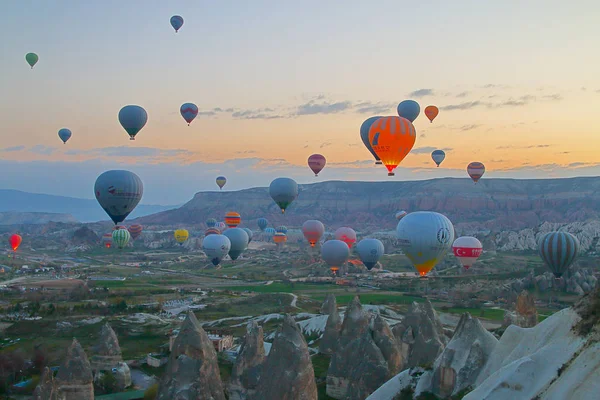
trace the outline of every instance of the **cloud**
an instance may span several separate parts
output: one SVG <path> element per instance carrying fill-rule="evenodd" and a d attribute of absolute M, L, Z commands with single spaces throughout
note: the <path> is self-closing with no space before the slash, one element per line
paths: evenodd
<path fill-rule="evenodd" d="M 37 145 L 30 148 L 29 151 L 36 154 L 45 155 L 50 155 L 54 153 L 57 149 L 53 147 L 50 147 L 42 145 Z"/>
<path fill-rule="evenodd" d="M 544 99 L 554 101 L 558 101 L 563 100 L 563 98 L 561 94 L 556 93 L 556 94 L 547 95 L 543 96 Z"/>
<path fill-rule="evenodd" d="M 213 111 L 199 111 L 197 115 L 201 117 L 204 116 L 213 116 L 217 114 L 217 112 Z"/>
<path fill-rule="evenodd" d="M 24 150 L 27 147 L 23 145 L 17 145 L 19 146 L 14 146 L 1 149 L 1 151 L 6 152 L 15 152 Z"/>
<path fill-rule="evenodd" d="M 467 124 L 469 125 L 464 125 L 460 127 L 460 130 L 463 131 L 468 131 L 476 129 L 482 125 L 478 124 Z"/>
<path fill-rule="evenodd" d="M 236 151 L 235 154 L 245 155 L 248 154 L 256 154 L 257 152 L 253 150 L 247 150 L 243 151 Z"/>
<path fill-rule="evenodd" d="M 270 108 L 261 108 L 259 109 L 254 109 L 240 110 L 236 111 L 231 114 L 232 117 L 238 119 L 279 119 L 285 117 L 276 113 L 274 109 Z"/>
<path fill-rule="evenodd" d="M 577 167 L 578 167 L 586 165 L 586 163 L 582 162 L 575 162 L 568 164 L 567 167 L 572 167 L 570 168 Z"/>
<path fill-rule="evenodd" d="M 569 154 L 572 152 L 568 151 L 562 151 L 564 152 L 555 153 L 558 154 Z"/>
<path fill-rule="evenodd" d="M 423 147 L 412 149 L 410 153 L 415 154 L 428 154 L 437 149 L 435 147 L 427 146 L 428 147 Z"/>
<path fill-rule="evenodd" d="M 426 138 L 426 137 L 425 133 L 421 133 L 423 134 L 420 134 L 420 138 Z"/>
<path fill-rule="evenodd" d="M 360 166 L 368 166 L 373 165 L 374 161 L 372 160 L 354 160 L 356 161 L 340 162 L 332 162 L 327 164 L 328 166 L 332 166 L 336 167 L 341 166 L 355 166 L 353 167 Z"/>
<path fill-rule="evenodd" d="M 297 107 L 296 115 L 301 115 L 328 114 L 333 114 L 342 112 L 347 110 L 352 107 L 352 102 L 348 101 L 344 101 L 331 103 L 327 102 L 318 103 L 312 100 L 307 103 L 301 105 Z"/>
<path fill-rule="evenodd" d="M 63 154 L 71 156 L 84 155 L 90 155 L 102 158 L 107 157 L 111 158 L 116 157 L 147 158 L 157 159 L 164 158 L 186 156 L 192 156 L 194 153 L 184 149 L 165 149 L 149 147 L 139 147 L 117 146 L 115 147 L 111 147 L 95 148 L 87 150 L 68 150 Z"/>
<path fill-rule="evenodd" d="M 542 148 L 547 148 L 552 146 L 554 145 L 546 144 L 538 144 L 538 145 L 518 146 L 514 146 L 510 145 L 506 146 L 502 146 L 496 147 L 497 150 L 504 149 L 523 149 Z"/>
<path fill-rule="evenodd" d="M 454 104 L 448 105 L 440 107 L 442 111 L 443 110 L 447 111 L 460 110 L 466 110 L 486 105 L 487 104 L 478 100 L 477 101 L 463 102 L 464 103 Z"/>
<path fill-rule="evenodd" d="M 432 89 L 420 89 L 413 91 L 408 94 L 408 97 L 420 98 L 423 97 L 430 96 L 434 94 L 434 90 Z"/>
<path fill-rule="evenodd" d="M 467 96 L 471 92 L 465 91 L 462 92 L 455 95 L 456 98 L 463 98 Z"/>
<path fill-rule="evenodd" d="M 325 142 L 321 144 L 320 147 L 320 148 L 324 148 L 333 144 L 330 142 Z"/>
<path fill-rule="evenodd" d="M 395 107 L 395 103 L 390 103 L 380 102 L 376 103 L 370 102 L 361 102 L 353 105 L 353 107 L 357 113 L 362 114 L 379 114 L 388 112 Z"/>

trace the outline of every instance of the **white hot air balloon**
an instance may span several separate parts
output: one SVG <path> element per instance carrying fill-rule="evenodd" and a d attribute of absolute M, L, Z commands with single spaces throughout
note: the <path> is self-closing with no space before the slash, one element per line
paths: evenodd
<path fill-rule="evenodd" d="M 226 236 L 219 234 L 213 234 L 204 237 L 202 245 L 203 250 L 207 256 L 216 267 L 221 261 L 229 252 L 231 248 L 231 243 L 230 239 Z"/>
<path fill-rule="evenodd" d="M 482 253 L 483 250 L 481 242 L 477 238 L 469 236 L 463 236 L 455 240 L 452 246 L 453 252 L 454 254 L 459 260 L 465 269 L 469 269 L 475 262 Z"/>

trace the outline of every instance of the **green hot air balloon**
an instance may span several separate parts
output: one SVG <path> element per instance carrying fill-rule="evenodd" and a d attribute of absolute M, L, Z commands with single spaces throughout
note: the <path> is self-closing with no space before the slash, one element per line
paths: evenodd
<path fill-rule="evenodd" d="M 124 248 L 129 242 L 131 237 L 129 231 L 126 229 L 117 229 L 112 232 L 112 243 L 114 244 L 120 249 Z"/>
<path fill-rule="evenodd" d="M 248 248 L 249 238 L 247 233 L 244 229 L 235 227 L 237 228 L 229 228 L 222 234 L 228 238 L 229 238 L 231 245 L 230 249 L 228 253 L 232 260 L 235 260 Z"/>
<path fill-rule="evenodd" d="M 277 178 L 271 182 L 269 189 L 269 193 L 272 198 L 275 202 L 280 208 L 283 214 L 288 206 L 297 198 L 298 194 L 298 185 L 293 179 L 287 178 Z"/>
<path fill-rule="evenodd" d="M 33 53 L 27 53 L 25 57 L 25 58 L 27 62 L 31 67 L 32 70 L 34 66 L 38 62 L 39 58 L 37 54 Z"/>

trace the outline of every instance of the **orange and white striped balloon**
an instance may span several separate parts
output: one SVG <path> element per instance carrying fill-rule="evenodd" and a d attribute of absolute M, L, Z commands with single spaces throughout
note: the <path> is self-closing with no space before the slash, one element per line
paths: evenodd
<path fill-rule="evenodd" d="M 485 167 L 483 163 L 479 162 L 471 162 L 467 167 L 467 171 L 472 180 L 476 183 L 477 183 L 480 178 L 484 175 L 485 171 Z"/>

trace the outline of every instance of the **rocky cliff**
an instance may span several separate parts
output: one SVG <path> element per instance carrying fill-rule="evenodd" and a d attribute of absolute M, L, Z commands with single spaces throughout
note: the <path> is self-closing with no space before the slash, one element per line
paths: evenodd
<path fill-rule="evenodd" d="M 107 388 L 102 388 L 103 375 L 107 373 L 113 374 L 117 382 L 117 390 L 123 390 L 131 385 L 131 375 L 130 370 L 127 364 L 123 362 L 120 346 L 116 334 L 107 322 L 101 329 L 99 337 L 92 350 L 93 354 L 91 358 L 91 366 L 94 373 L 94 381 L 97 387 L 102 391 Z"/>
<path fill-rule="evenodd" d="M 33 400 L 57 400 L 57 396 L 53 374 L 53 371 L 46 367 L 45 367 L 41 375 L 38 385 L 34 391 L 33 396 Z"/>
<path fill-rule="evenodd" d="M 506 310 L 504 317 L 503 326 L 507 327 L 510 325 L 516 325 L 525 328 L 531 328 L 538 324 L 538 314 L 533 295 L 527 291 L 523 290 L 517 299 L 514 313 Z"/>
<path fill-rule="evenodd" d="M 361 230 L 389 230 L 394 228 L 396 221 L 392 216 L 399 209 L 414 211 L 429 210 L 440 212 L 448 216 L 458 230 L 473 231 L 489 230 L 493 231 L 518 230 L 537 226 L 546 221 L 562 223 L 600 219 L 600 178 L 591 177 L 579 178 L 521 180 L 515 179 L 483 179 L 475 186 L 471 180 L 450 178 L 400 182 L 360 182 L 332 181 L 300 186 L 299 195 L 283 217 L 268 194 L 268 188 L 256 188 L 239 191 L 215 192 L 198 192 L 191 201 L 178 209 L 163 212 L 138 219 L 143 225 L 185 223 L 189 225 L 201 225 L 208 217 L 220 218 L 227 210 L 235 209 L 242 215 L 245 226 L 254 226 L 256 218 L 265 217 L 273 224 L 284 223 L 288 226 L 299 226 L 307 219 L 317 218 L 330 227 L 334 228 L 345 225 L 359 226 Z"/>
<path fill-rule="evenodd" d="M 263 329 L 258 325 L 256 321 L 252 321 L 247 324 L 247 329 L 233 368 L 230 381 L 229 396 L 230 400 L 243 400 L 253 395 L 257 387 L 263 365 L 265 361 L 265 351 L 263 337 Z"/>
<path fill-rule="evenodd" d="M 59 369 L 55 378 L 55 389 L 57 393 L 57 400 L 94 400 L 93 377 L 92 370 L 86 354 L 77 340 L 75 338 L 67 351 L 66 357 Z"/>
<path fill-rule="evenodd" d="M 321 314 L 327 314 L 328 316 L 323 334 L 319 343 L 319 353 L 330 355 L 334 353 L 339 339 L 340 331 L 342 327 L 342 320 L 337 309 L 337 304 L 335 296 L 330 293 L 327 296 L 321 307 Z"/>

